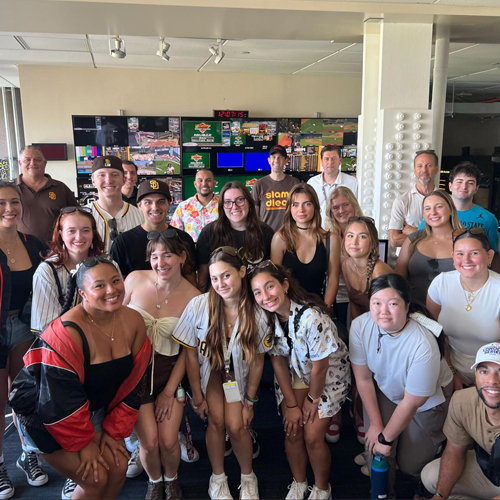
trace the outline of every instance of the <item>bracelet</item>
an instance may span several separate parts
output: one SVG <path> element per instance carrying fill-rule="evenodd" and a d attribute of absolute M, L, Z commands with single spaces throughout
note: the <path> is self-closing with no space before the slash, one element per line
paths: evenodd
<path fill-rule="evenodd" d="M 437 492 L 433 495 L 436 496 L 437 496 L 444 499 L 444 496 L 438 492 Z"/>
<path fill-rule="evenodd" d="M 245 399 L 248 401 L 252 404 L 257 403 L 259 400 L 258 396 L 255 396 L 255 398 L 251 398 L 246 392 L 245 395 Z"/>
<path fill-rule="evenodd" d="M 195 404 L 193 400 L 192 401 L 192 405 L 193 409 L 197 410 L 200 407 L 205 403 L 205 399 L 204 396 L 202 400 L 199 404 Z"/>
<path fill-rule="evenodd" d="M 453 375 L 457 374 L 457 370 L 456 369 L 453 365 L 449 365 L 449 367 Z"/>
<path fill-rule="evenodd" d="M 290 406 L 286 405 L 286 408 L 291 409 L 298 407 L 298 404 L 293 405 L 295 406 Z"/>
<path fill-rule="evenodd" d="M 311 396 L 309 392 L 307 395 L 307 397 L 308 401 L 313 404 L 318 404 L 320 400 L 320 397 L 316 398 L 316 399 Z"/>

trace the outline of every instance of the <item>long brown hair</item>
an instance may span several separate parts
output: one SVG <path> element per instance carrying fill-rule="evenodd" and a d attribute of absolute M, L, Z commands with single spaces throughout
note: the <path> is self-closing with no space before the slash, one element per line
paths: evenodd
<path fill-rule="evenodd" d="M 237 189 L 241 191 L 242 195 L 247 201 L 249 209 L 246 220 L 247 226 L 245 231 L 244 246 L 244 251 L 249 262 L 259 262 L 265 254 L 264 239 L 262 229 L 262 223 L 257 214 L 254 200 L 249 191 L 240 181 L 230 181 L 224 185 L 220 193 L 218 209 L 219 213 L 219 218 L 212 223 L 211 232 L 211 248 L 214 249 L 224 246 L 234 246 L 235 244 L 231 232 L 231 226 L 224 209 L 224 203 L 225 193 L 230 189 Z"/>
<path fill-rule="evenodd" d="M 327 200 L 325 214 L 326 218 L 325 221 L 325 225 L 327 229 L 339 235 L 341 234 L 341 227 L 339 223 L 335 218 L 333 214 L 332 207 L 332 201 L 342 196 L 346 197 L 353 207 L 355 212 L 354 215 L 359 216 L 363 215 L 361 208 L 353 192 L 347 187 L 339 185 L 332 191 Z"/>
<path fill-rule="evenodd" d="M 291 214 L 291 208 L 296 195 L 303 194 L 307 195 L 314 208 L 314 214 L 310 224 L 310 228 L 317 242 L 323 241 L 327 233 L 321 226 L 321 211 L 319 201 L 315 190 L 309 185 L 305 183 L 301 183 L 295 185 L 290 191 L 288 196 L 283 225 L 278 233 L 285 242 L 286 248 L 290 253 L 296 253 L 296 243 L 299 238 L 299 232 L 296 223 Z"/>
<path fill-rule="evenodd" d="M 245 363 L 250 367 L 256 359 L 256 349 L 259 336 L 258 327 L 255 317 L 255 303 L 249 295 L 248 279 L 246 273 L 242 280 L 238 305 L 239 328 L 237 337 L 242 349 Z M 211 286 L 208 295 L 209 325 L 206 336 L 206 340 L 209 351 L 211 368 L 216 371 L 224 368 L 223 342 L 226 342 L 224 306 L 224 300 Z M 223 262 L 228 264 L 238 271 L 244 266 L 237 250 L 232 247 L 221 247 L 213 251 L 207 266 L 209 266 L 218 262 Z"/>

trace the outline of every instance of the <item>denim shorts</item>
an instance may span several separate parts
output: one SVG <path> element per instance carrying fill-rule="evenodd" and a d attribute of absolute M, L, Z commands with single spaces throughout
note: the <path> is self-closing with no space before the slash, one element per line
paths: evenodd
<path fill-rule="evenodd" d="M 35 336 L 31 331 L 29 326 L 22 322 L 17 315 L 7 316 L 6 326 L 0 338 L 1 346 L 11 350 L 18 345 L 28 340 L 35 341 Z"/>
<path fill-rule="evenodd" d="M 30 435 L 25 425 L 21 424 L 18 419 L 16 414 L 16 425 L 19 433 L 22 439 L 20 440 L 25 443 L 22 446 L 24 452 L 34 452 L 38 454 L 43 454 L 43 452 L 39 449 Z M 90 419 L 96 433 L 102 432 L 103 428 L 102 426 L 106 415 L 104 408 L 91 412 Z"/>

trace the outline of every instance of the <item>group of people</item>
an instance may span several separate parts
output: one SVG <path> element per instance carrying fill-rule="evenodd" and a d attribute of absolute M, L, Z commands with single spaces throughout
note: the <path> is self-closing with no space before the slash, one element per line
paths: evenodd
<path fill-rule="evenodd" d="M 283 418 L 285 448 L 292 476 L 287 499 L 327 499 L 332 497 L 330 444 L 340 439 L 343 406 L 349 398 L 357 436 L 366 448 L 355 460 L 368 475 L 373 455 L 388 456 L 390 497 L 394 497 L 396 468 L 416 480 L 416 498 L 447 498 L 455 493 L 481 499 L 500 495 L 500 483 L 496 464 L 500 392 L 500 276 L 490 269 L 499 241 L 481 227 L 460 222 L 466 203 L 457 211 L 454 196 L 474 195 L 478 180 L 474 165 L 458 165 L 449 178 L 452 195 L 433 189 L 434 153 L 418 152 L 415 161 L 416 187 L 394 205 L 395 214 L 413 213 L 400 229 L 391 228 L 391 240 L 403 246 L 394 270 L 380 259 L 378 233 L 372 218 L 364 216 L 356 199 L 356 179 L 340 172 L 341 149 L 332 145 L 321 149 L 323 172 L 305 184 L 284 174 L 287 150 L 279 145 L 270 149 L 271 174 L 257 182 L 252 193 L 237 180 L 227 183 L 216 197 L 213 172 L 200 170 L 193 181 L 198 194 L 180 204 L 170 222 L 166 222 L 172 199 L 166 182 L 150 178 L 135 186 L 125 185 L 125 171 L 135 167 L 109 155 L 93 160 L 92 177 L 99 199 L 82 208 L 72 198 L 60 199 L 66 190 L 44 173 L 45 161 L 37 147 L 28 147 L 19 155 L 22 174 L 15 183 L 0 182 L 0 280 L 1 284 L 0 415 L 9 399 L 23 450 L 16 464 L 34 487 L 48 482 L 39 455 L 67 479 L 63 498 L 117 498 L 133 462 L 142 464 L 149 478 L 146 498 L 182 499 L 182 484 L 177 475 L 181 457 L 193 462 L 194 451 L 180 431 L 188 399 L 197 415 L 206 420 L 206 447 L 212 470 L 207 492 L 212 499 L 232 498 L 224 468 L 227 438 L 241 469 L 240 499 L 259 498 L 258 480 L 253 470 L 254 422 L 266 352 L 274 369 L 276 402 Z M 0 462 L 0 500 L 15 494 L 2 456 Z M 309 488 L 306 471 L 310 462 L 315 483 Z M 421 195 L 422 230 L 415 204 Z M 46 218 L 36 213 L 39 199 Z M 442 459 L 436 457 L 448 439 Z M 127 202 L 135 194 L 137 207 Z M 475 457 L 467 450 L 475 442 Z"/>

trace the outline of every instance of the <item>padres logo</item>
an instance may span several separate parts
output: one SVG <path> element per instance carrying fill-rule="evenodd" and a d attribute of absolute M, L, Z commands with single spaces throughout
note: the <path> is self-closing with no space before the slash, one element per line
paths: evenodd
<path fill-rule="evenodd" d="M 272 335 L 270 334 L 269 334 L 264 338 L 263 342 L 264 344 L 267 348 L 271 348 L 272 346 Z"/>
<path fill-rule="evenodd" d="M 155 190 L 159 189 L 159 183 L 155 180 L 151 180 L 150 183 L 150 187 Z"/>
<path fill-rule="evenodd" d="M 56 194 L 53 192 L 49 192 L 49 195 L 48 195 L 51 200 L 56 200 Z"/>
<path fill-rule="evenodd" d="M 105 160 L 104 167 L 111 167 L 111 163 L 109 159 L 106 158 Z"/>

